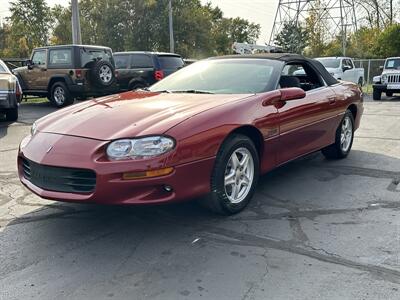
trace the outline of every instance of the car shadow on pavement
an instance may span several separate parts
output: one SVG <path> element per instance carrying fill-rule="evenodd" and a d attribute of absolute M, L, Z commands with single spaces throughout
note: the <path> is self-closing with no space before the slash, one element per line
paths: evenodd
<path fill-rule="evenodd" d="M 65 219 L 77 220 L 80 227 L 84 222 L 88 225 L 93 222 L 97 225 L 106 219 L 115 219 L 134 229 L 139 223 L 150 224 L 160 223 L 167 222 L 177 223 L 188 222 L 195 224 L 214 222 L 221 222 L 228 220 L 257 209 L 261 206 L 275 204 L 281 192 L 296 188 L 300 185 L 306 185 L 304 190 L 314 191 L 314 196 L 318 196 L 318 183 L 324 183 L 341 176 L 361 176 L 376 178 L 388 179 L 393 190 L 397 188 L 400 177 L 400 159 L 380 154 L 356 150 L 354 149 L 347 159 L 335 161 L 327 160 L 318 152 L 296 160 L 278 168 L 260 177 L 255 197 L 244 211 L 237 215 L 227 217 L 213 214 L 199 204 L 204 198 L 174 204 L 139 206 L 122 206 L 91 204 L 81 204 L 58 202 L 51 201 L 50 204 L 44 205 L 37 201 L 33 203 L 23 198 L 28 198 L 31 194 L 26 188 L 24 196 L 17 199 L 17 203 L 22 206 L 26 205 L 32 207 L 37 206 L 39 210 L 30 212 L 12 221 L 6 226 L 10 228 L 17 224 L 49 220 L 45 223 L 49 226 L 57 226 L 57 222 L 64 223 Z M 375 166 L 393 166 L 393 170 L 382 170 Z M 368 162 L 381 162 L 374 165 L 368 166 Z M 290 203 L 292 199 L 287 199 L 282 203 Z M 276 195 L 268 194 L 268 190 L 273 191 Z M 293 202 L 289 206 L 300 204 Z M 337 192 L 340 199 L 340 188 Z M 71 226 L 74 226 L 72 221 Z"/>

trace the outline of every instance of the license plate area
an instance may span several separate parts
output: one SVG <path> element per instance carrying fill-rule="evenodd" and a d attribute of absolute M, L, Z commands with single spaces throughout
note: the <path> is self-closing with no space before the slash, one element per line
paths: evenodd
<path fill-rule="evenodd" d="M 388 89 L 400 90 L 400 84 L 388 84 L 387 86 L 387 90 Z"/>

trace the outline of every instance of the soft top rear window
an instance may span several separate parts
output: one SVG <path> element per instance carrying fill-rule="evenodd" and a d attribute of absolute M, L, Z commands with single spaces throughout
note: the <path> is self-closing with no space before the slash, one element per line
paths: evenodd
<path fill-rule="evenodd" d="M 183 67 L 184 63 L 181 57 L 180 56 L 164 55 L 159 55 L 158 57 L 160 64 L 161 69 L 178 69 L 182 67 Z"/>
<path fill-rule="evenodd" d="M 86 68 L 90 67 L 90 63 L 91 63 L 97 60 L 104 60 L 109 62 L 114 65 L 114 62 L 111 51 L 108 49 L 87 48 L 86 48 L 81 48 L 80 50 L 81 62 L 81 66 L 82 68 Z"/>

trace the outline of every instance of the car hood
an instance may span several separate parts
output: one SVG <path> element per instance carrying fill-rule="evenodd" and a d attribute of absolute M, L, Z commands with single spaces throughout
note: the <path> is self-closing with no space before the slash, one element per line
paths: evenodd
<path fill-rule="evenodd" d="M 251 94 L 243 95 L 183 94 L 178 93 L 127 92 L 125 93 L 108 96 L 86 101 L 82 103 L 65 108 L 40 119 L 37 123 L 37 131 L 83 137 L 101 140 L 109 140 L 155 134 L 162 134 L 169 129 L 192 116 L 221 105 L 248 97 Z"/>

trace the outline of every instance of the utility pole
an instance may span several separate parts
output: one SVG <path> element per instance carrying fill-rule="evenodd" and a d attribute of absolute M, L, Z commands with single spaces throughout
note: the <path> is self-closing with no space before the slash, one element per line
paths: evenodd
<path fill-rule="evenodd" d="M 170 52 L 172 53 L 176 52 L 174 50 L 174 42 L 173 25 L 172 8 L 172 0 L 169 0 L 169 27 L 170 45 Z"/>
<path fill-rule="evenodd" d="M 73 44 L 82 44 L 81 35 L 80 20 L 79 15 L 79 11 L 78 0 L 71 0 L 72 22 L 72 40 Z"/>

